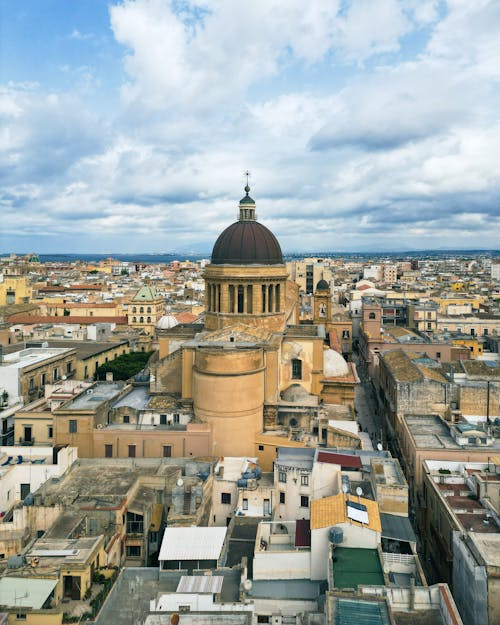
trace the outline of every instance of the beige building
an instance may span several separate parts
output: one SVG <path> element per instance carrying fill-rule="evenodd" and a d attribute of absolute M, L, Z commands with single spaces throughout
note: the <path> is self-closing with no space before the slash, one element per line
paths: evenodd
<path fill-rule="evenodd" d="M 27 304 L 31 302 L 32 298 L 32 289 L 28 278 L 23 276 L 5 276 L 0 273 L 0 306 L 8 306 L 20 304 Z"/>
<path fill-rule="evenodd" d="M 246 194 L 239 204 L 239 220 L 224 230 L 215 243 L 210 263 L 205 268 L 205 324 L 164 329 L 159 335 L 161 360 L 152 367 L 151 391 L 179 394 L 183 401 L 192 405 L 195 419 L 208 424 L 211 431 L 211 454 L 217 456 L 254 456 L 257 437 L 265 429 L 278 429 L 278 409 L 282 394 L 292 385 L 299 385 L 307 395 L 322 397 L 353 395 L 353 388 L 357 381 L 351 370 L 347 371 L 349 379 L 341 382 L 347 386 L 338 389 L 325 367 L 332 350 L 328 349 L 324 323 L 299 325 L 298 286 L 287 279 L 287 272 L 279 243 L 270 231 L 256 220 L 255 203 L 246 187 Z M 329 307 L 325 302 L 325 323 L 329 320 Z"/>
<path fill-rule="evenodd" d="M 134 296 L 129 304 L 127 312 L 128 322 L 129 326 L 143 330 L 147 335 L 153 335 L 159 319 L 164 315 L 165 309 L 164 299 L 156 290 L 153 286 L 146 284 L 139 289 Z"/>

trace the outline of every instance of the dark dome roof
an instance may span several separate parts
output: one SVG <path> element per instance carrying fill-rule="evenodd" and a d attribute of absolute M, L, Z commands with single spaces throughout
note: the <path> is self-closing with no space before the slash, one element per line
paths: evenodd
<path fill-rule="evenodd" d="M 240 221 L 232 224 L 220 234 L 213 248 L 211 260 L 212 264 L 255 264 L 266 265 L 283 264 L 283 258 L 280 246 L 276 238 L 270 230 L 257 221 Z"/>
<path fill-rule="evenodd" d="M 316 286 L 316 290 L 320 291 L 329 290 L 330 287 L 329 286 L 328 282 L 323 279 L 321 279 L 317 284 Z"/>

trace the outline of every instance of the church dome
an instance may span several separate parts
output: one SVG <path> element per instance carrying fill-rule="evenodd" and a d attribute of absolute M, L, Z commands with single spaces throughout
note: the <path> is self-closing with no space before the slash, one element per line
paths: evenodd
<path fill-rule="evenodd" d="M 228 227 L 221 233 L 214 245 L 211 258 L 211 263 L 217 265 L 225 264 L 238 265 L 268 265 L 283 264 L 283 258 L 280 246 L 275 236 L 268 228 L 256 221 L 255 212 L 255 202 L 249 195 L 250 187 L 245 186 L 246 196 L 239 202 L 240 214 L 239 220 Z"/>
<path fill-rule="evenodd" d="M 319 291 L 325 291 L 330 289 L 329 285 L 327 281 L 323 279 L 320 279 L 316 286 L 316 290 Z"/>
<path fill-rule="evenodd" d="M 176 318 L 172 315 L 164 315 L 158 320 L 157 327 L 158 329 L 163 330 L 170 329 L 178 325 L 178 322 Z"/>
<path fill-rule="evenodd" d="M 310 397 L 309 393 L 299 384 L 296 383 L 289 386 L 286 390 L 282 392 L 282 399 L 287 402 L 292 403 L 297 403 L 306 399 Z"/>
<path fill-rule="evenodd" d="M 324 351 L 323 358 L 323 373 L 325 378 L 338 377 L 343 377 L 349 375 L 349 366 L 341 354 L 332 349 L 328 349 Z"/>

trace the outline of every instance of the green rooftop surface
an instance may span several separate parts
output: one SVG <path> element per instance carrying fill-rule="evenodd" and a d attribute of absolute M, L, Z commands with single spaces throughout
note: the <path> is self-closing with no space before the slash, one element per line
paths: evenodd
<path fill-rule="evenodd" d="M 385 582 L 377 550 L 373 549 L 354 548 L 336 547 L 334 552 L 333 575 L 335 588 L 357 588 L 359 584 L 372 585 L 384 585 Z"/>

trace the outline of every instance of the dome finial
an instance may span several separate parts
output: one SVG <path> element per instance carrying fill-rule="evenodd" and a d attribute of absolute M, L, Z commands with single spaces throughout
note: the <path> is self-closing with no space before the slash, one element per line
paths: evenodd
<path fill-rule="evenodd" d="M 249 196 L 250 189 L 249 184 L 249 178 L 251 175 L 251 174 L 247 169 L 244 173 L 244 175 L 246 178 L 246 184 L 244 188 L 245 191 L 247 196 Z"/>

